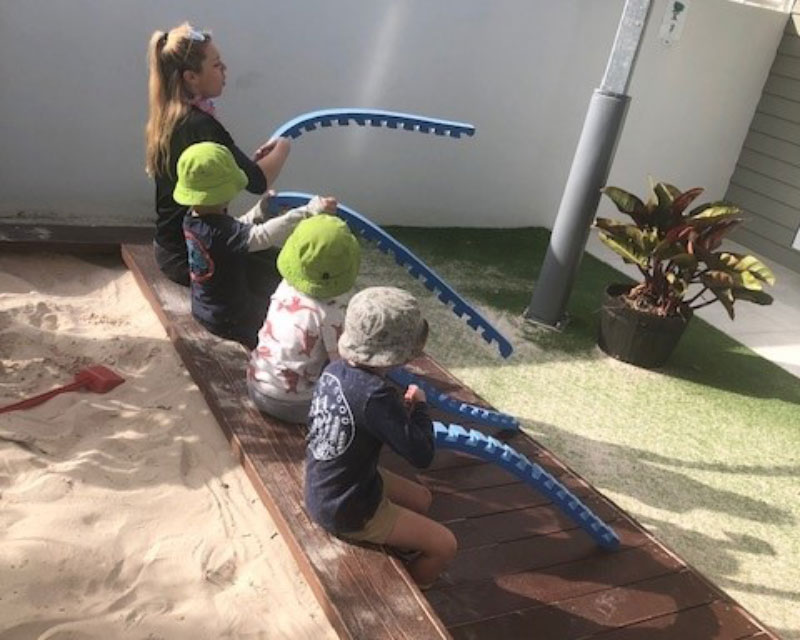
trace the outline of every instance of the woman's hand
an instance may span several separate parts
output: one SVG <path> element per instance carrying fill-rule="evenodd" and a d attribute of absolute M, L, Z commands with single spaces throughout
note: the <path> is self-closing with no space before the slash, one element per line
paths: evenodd
<path fill-rule="evenodd" d="M 253 159 L 258 164 L 264 175 L 268 185 L 272 185 L 277 178 L 289 154 L 291 146 L 289 139 L 282 137 L 273 138 L 263 144 L 254 152 Z"/>
<path fill-rule="evenodd" d="M 274 150 L 280 138 L 272 138 L 257 148 L 253 155 L 253 160 L 256 162 L 264 157 Z"/>

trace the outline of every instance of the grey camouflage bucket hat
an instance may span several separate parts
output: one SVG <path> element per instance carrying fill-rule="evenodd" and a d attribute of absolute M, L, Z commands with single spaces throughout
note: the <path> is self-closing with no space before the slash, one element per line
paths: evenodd
<path fill-rule="evenodd" d="M 369 287 L 354 295 L 347 307 L 343 332 L 338 343 L 340 356 L 356 364 L 380 367 L 399 366 L 421 355 L 427 335 L 428 326 L 413 295 L 401 289 L 393 287 Z"/>

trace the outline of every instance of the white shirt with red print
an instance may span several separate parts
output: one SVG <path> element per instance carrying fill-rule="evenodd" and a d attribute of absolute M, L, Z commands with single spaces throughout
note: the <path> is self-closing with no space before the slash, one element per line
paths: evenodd
<path fill-rule="evenodd" d="M 305 401 L 311 399 L 314 386 L 328 360 L 338 359 L 338 340 L 343 330 L 345 310 L 350 297 L 349 293 L 323 300 L 312 298 L 296 290 L 283 279 L 272 297 L 267 317 L 258 335 L 258 345 L 251 355 L 248 376 L 262 393 L 272 398 L 287 401 Z"/>

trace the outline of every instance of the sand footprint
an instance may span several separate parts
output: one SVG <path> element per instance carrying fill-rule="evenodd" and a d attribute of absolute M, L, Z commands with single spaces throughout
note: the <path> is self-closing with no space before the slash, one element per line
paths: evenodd
<path fill-rule="evenodd" d="M 173 607 L 172 603 L 163 599 L 154 599 L 142 603 L 132 608 L 128 614 L 124 618 L 127 627 L 139 625 L 146 619 L 152 616 L 157 616 L 165 614 L 171 611 Z"/>
<path fill-rule="evenodd" d="M 200 552 L 200 566 L 201 574 L 207 582 L 219 587 L 224 588 L 233 584 L 238 570 L 237 554 L 235 550 L 228 546 L 213 547 L 209 549 L 204 545 L 196 549 L 194 555 Z"/>
<path fill-rule="evenodd" d="M 228 559 L 221 564 L 213 568 L 207 568 L 204 575 L 205 579 L 211 583 L 222 588 L 232 585 L 235 579 L 238 567 L 236 559 L 233 557 Z"/>

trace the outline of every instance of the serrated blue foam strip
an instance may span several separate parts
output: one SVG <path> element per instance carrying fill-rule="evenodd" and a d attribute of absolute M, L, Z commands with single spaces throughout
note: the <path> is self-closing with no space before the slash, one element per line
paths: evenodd
<path fill-rule="evenodd" d="M 306 131 L 316 130 L 318 126 L 329 127 L 333 125 L 346 126 L 352 122 L 360 126 L 384 127 L 398 129 L 398 124 L 404 130 L 426 133 L 432 132 L 434 135 L 458 138 L 462 135 L 473 136 L 476 128 L 468 123 L 440 119 L 414 114 L 375 109 L 347 108 L 332 108 L 304 113 L 278 127 L 271 137 L 285 137 L 296 139 Z"/>
<path fill-rule="evenodd" d="M 417 279 L 423 278 L 423 283 L 429 290 L 438 292 L 440 300 L 446 304 L 450 302 L 464 311 L 468 326 L 479 332 L 487 343 L 495 343 L 501 355 L 506 359 L 514 351 L 510 341 L 491 325 L 485 317 L 468 303 L 447 283 L 407 248 L 366 217 L 343 204 L 337 206 L 337 215 L 343 219 L 353 231 L 371 241 L 378 243 L 378 247 L 385 253 L 393 253 L 398 263 L 418 272 Z M 313 196 L 303 192 L 282 192 L 270 198 L 269 205 L 273 210 L 282 207 L 294 208 L 307 204 Z"/>
<path fill-rule="evenodd" d="M 448 413 L 460 416 L 470 421 L 494 428 L 515 430 L 519 430 L 520 424 L 516 418 L 507 414 L 466 403 L 451 397 L 438 389 L 431 383 L 415 375 L 406 369 L 398 367 L 387 372 L 388 377 L 397 384 L 406 387 L 412 384 L 416 385 L 425 392 L 428 404 Z"/>
<path fill-rule="evenodd" d="M 586 505 L 540 465 L 531 462 L 524 456 L 505 443 L 500 447 L 490 441 L 489 437 L 473 429 L 467 429 L 457 424 L 445 424 L 434 420 L 434 437 L 437 448 L 456 450 L 485 460 L 501 467 L 547 497 L 555 504 L 572 520 L 582 528 L 602 547 L 609 549 L 617 549 L 621 541 L 613 529 L 591 511 Z"/>

